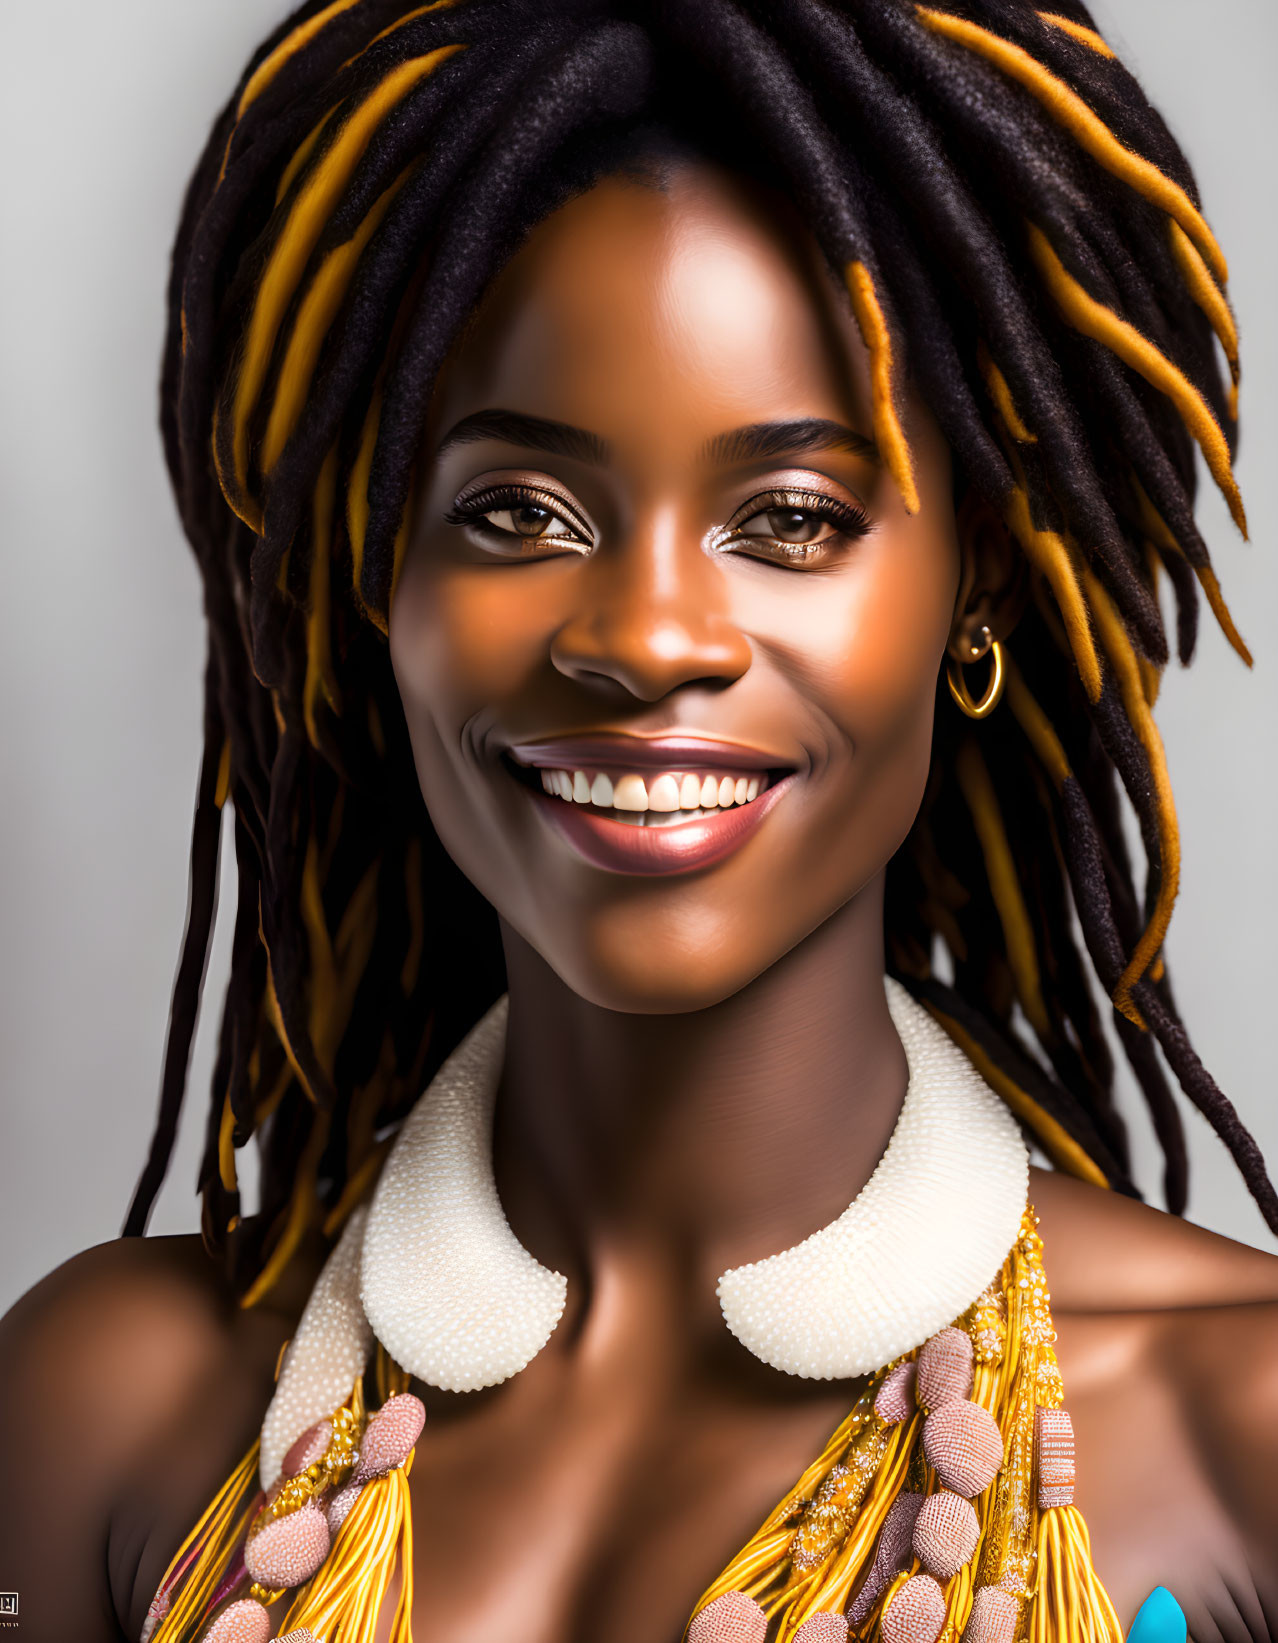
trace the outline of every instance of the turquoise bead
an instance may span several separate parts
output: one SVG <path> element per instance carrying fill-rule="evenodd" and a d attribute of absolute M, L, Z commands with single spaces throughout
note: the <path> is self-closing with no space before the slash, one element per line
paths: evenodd
<path fill-rule="evenodd" d="M 1187 1623 L 1184 1614 L 1176 1600 L 1165 1587 L 1156 1587 L 1140 1608 L 1129 1633 L 1127 1643 L 1187 1643 Z"/>

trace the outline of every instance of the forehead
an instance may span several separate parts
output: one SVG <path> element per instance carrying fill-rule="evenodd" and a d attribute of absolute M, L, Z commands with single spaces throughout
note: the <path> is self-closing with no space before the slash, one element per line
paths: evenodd
<path fill-rule="evenodd" d="M 537 414 L 598 432 L 619 450 L 667 447 L 670 454 L 731 426 L 790 417 L 826 416 L 868 429 L 864 353 L 851 316 L 806 227 L 783 201 L 712 166 L 680 165 L 658 185 L 620 178 L 605 180 L 546 218 L 499 276 L 441 378 L 431 421 L 440 429 L 480 408 L 495 406 Z"/>

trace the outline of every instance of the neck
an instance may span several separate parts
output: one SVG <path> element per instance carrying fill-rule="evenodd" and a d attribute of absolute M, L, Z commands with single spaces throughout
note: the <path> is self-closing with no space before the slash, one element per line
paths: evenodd
<path fill-rule="evenodd" d="M 513 929 L 503 927 L 510 999 L 507 1050 L 495 1109 L 494 1160 L 499 1196 L 518 1237 L 546 1264 L 580 1278 L 622 1247 L 690 1278 L 710 1306 L 718 1273 L 787 1248 L 839 1216 L 865 1183 L 886 1148 L 905 1094 L 907 1062 L 889 1016 L 883 985 L 881 878 L 738 993 L 711 1007 L 677 1015 L 630 1014 L 598 1007 L 571 991 Z"/>

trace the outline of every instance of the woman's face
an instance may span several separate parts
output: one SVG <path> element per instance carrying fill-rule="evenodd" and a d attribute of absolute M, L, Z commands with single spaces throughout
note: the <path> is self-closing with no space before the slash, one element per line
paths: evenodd
<path fill-rule="evenodd" d="M 662 188 L 610 179 L 545 220 L 503 272 L 439 382 L 432 405 L 422 491 L 390 621 L 390 647 L 424 797 L 443 844 L 482 894 L 575 992 L 607 1008 L 639 1012 L 689 1011 L 738 991 L 855 896 L 870 893 L 914 821 L 928 771 L 936 680 L 954 619 L 960 568 L 947 448 L 930 418 L 917 406 L 908 421 L 923 506 L 910 517 L 872 445 L 867 358 L 843 300 L 802 228 L 784 208 L 711 167 L 684 166 Z"/>

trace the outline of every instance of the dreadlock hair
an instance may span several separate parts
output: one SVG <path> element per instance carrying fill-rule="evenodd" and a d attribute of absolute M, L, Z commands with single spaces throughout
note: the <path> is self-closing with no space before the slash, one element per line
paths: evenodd
<path fill-rule="evenodd" d="M 1185 1141 L 1166 1069 L 1227 1145 L 1272 1229 L 1278 1202 L 1253 1139 L 1193 1052 L 1173 1000 L 1161 953 L 1180 874 L 1176 818 L 1153 707 L 1167 654 L 1158 571 L 1172 586 L 1180 660 L 1193 651 L 1198 588 L 1246 661 L 1193 515 L 1196 446 L 1245 530 L 1234 474 L 1238 353 L 1223 256 L 1202 215 L 1191 171 L 1165 125 L 1075 0 L 1043 12 L 1020 0 L 585 0 L 309 0 L 262 46 L 218 122 L 190 185 L 174 252 L 162 394 L 164 441 L 183 523 L 202 572 L 210 637 L 189 922 L 175 987 L 156 1134 L 124 1231 L 141 1234 L 174 1143 L 212 920 L 222 806 L 233 803 L 239 901 L 200 1184 L 206 1245 L 223 1259 L 244 1306 L 260 1300 L 315 1228 L 329 1238 L 370 1186 L 395 1129 L 434 1068 L 505 984 L 495 917 L 447 859 L 422 805 L 385 641 L 432 382 L 490 282 L 540 219 L 667 130 L 686 148 L 752 173 L 796 200 L 847 297 L 870 355 L 873 434 L 908 509 L 919 507 L 900 407 L 910 379 L 935 414 L 956 458 L 957 493 L 983 496 L 1024 553 L 1030 596 L 1009 648 L 1006 709 L 973 728 L 939 691 L 931 780 L 917 824 L 888 871 L 888 962 L 961 1045 L 1060 1169 L 1131 1192 L 1124 1128 L 1114 1107 L 1107 1018 L 1145 1096 L 1165 1155 L 1168 1207 L 1185 1208 Z M 256 1135 L 262 1156 L 260 1212 L 241 1220 L 235 1154 Z M 1140 889 L 1123 839 L 1123 798 L 1135 814 L 1147 866 Z"/>

